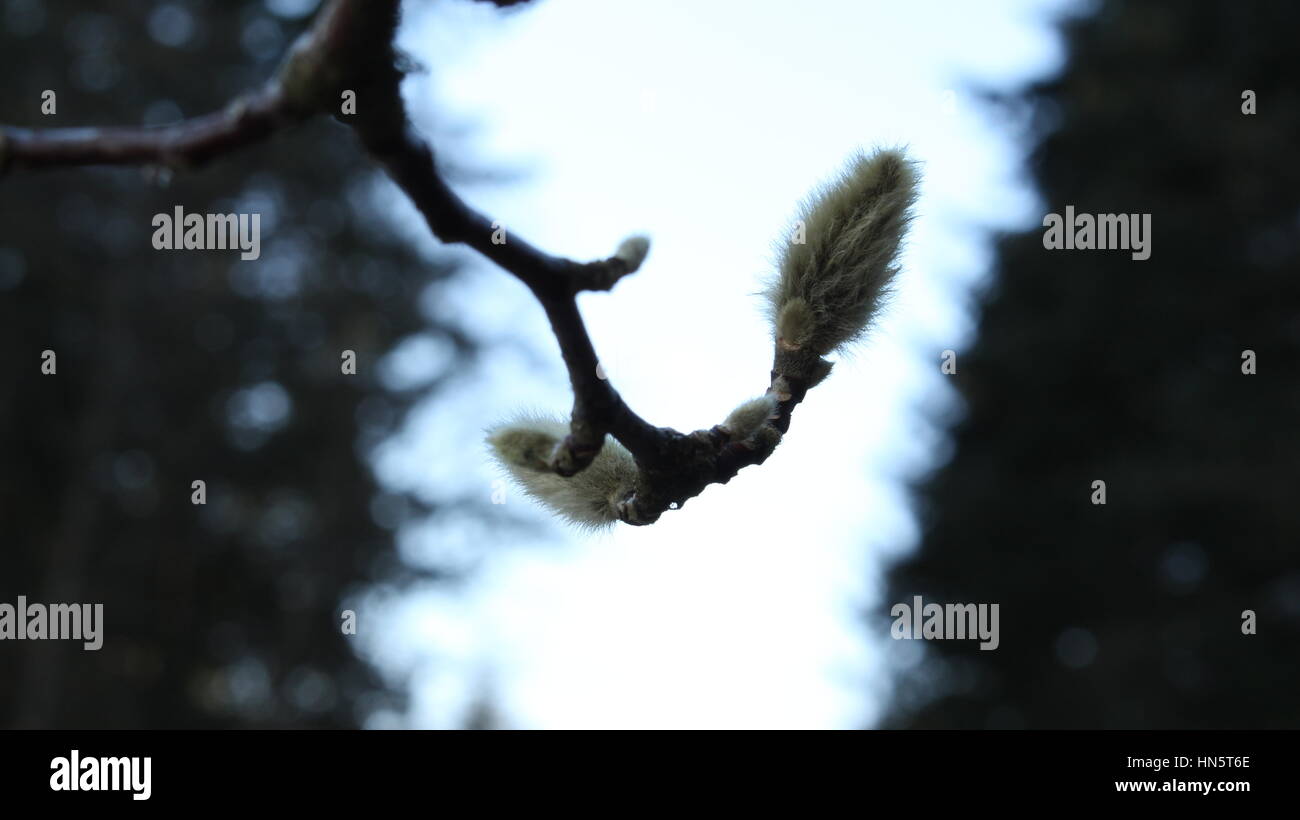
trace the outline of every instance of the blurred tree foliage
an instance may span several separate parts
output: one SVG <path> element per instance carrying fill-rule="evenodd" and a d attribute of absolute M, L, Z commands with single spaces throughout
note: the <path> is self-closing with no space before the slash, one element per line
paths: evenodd
<path fill-rule="evenodd" d="M 348 727 L 403 700 L 363 661 L 341 629 L 341 609 L 372 583 L 411 581 L 415 571 L 397 560 L 392 529 L 428 507 L 379 489 L 366 460 L 370 448 L 394 429 L 413 400 L 438 383 L 398 389 L 376 375 L 381 357 L 412 335 L 431 339 L 463 361 L 475 348 L 455 327 L 433 324 L 417 307 L 427 285 L 454 273 L 448 263 L 431 263 L 390 229 L 373 188 L 380 173 L 367 163 L 345 127 L 319 120 L 198 170 L 167 176 L 134 169 L 77 169 L 9 175 L 0 181 L 0 502 L 5 531 L 0 557 L 0 602 L 97 602 L 105 605 L 105 647 L 88 653 L 77 642 L 0 643 L 0 725 L 48 727 Z M 316 4 L 278 0 L 95 3 L 0 0 L 0 120 L 33 127 L 162 123 L 215 110 L 267 77 Z M 262 257 L 244 262 L 232 251 L 155 251 L 150 218 L 178 206 L 199 213 L 253 212 L 262 214 Z M 44 349 L 57 353 L 57 376 L 39 373 Z M 57 92 L 57 116 L 41 116 L 44 89 Z M 341 374 L 342 351 L 357 352 L 357 376 Z M 207 482 L 207 505 L 191 504 L 194 480 Z"/>
<path fill-rule="evenodd" d="M 909 727 L 1296 727 L 1300 721 L 1300 511 L 1296 499 L 1300 442 L 1300 90 L 1294 82 L 1298 4 L 1162 1 L 1100 3 L 1088 17 L 1066 22 L 1068 63 L 1062 75 L 1001 103 L 1033 126 L 1032 174 L 1049 212 L 1152 213 L 1153 256 L 1139 263 L 1122 251 L 1046 251 L 1040 227 L 1001 239 L 974 346 L 958 356 L 957 386 L 965 414 L 953 428 L 953 458 L 918 486 L 923 543 L 890 574 L 887 601 L 982 602 L 1000 604 L 1001 646 L 981 652 L 974 641 L 889 642 L 904 664 L 885 725 Z M 1258 614 L 1258 635 L 1242 635 L 1242 610 Z M 1107 482 L 1107 504 L 1091 504 L 1093 480 Z M 1258 374 L 1241 373 L 1245 349 L 1258 355 Z M 1258 114 L 1242 114 L 1244 90 L 1257 93 Z"/>

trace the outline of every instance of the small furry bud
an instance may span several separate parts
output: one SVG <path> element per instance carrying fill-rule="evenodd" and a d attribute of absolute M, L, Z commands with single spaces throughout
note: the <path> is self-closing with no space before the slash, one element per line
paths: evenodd
<path fill-rule="evenodd" d="M 629 273 L 637 271 L 648 255 L 650 242 L 648 238 L 643 236 L 633 236 L 622 241 L 614 257 L 621 260 L 627 265 Z"/>
<path fill-rule="evenodd" d="M 805 243 L 788 242 L 782 251 L 778 275 L 767 291 L 775 333 L 789 351 L 807 345 L 822 356 L 864 334 L 897 271 L 897 256 L 917 194 L 918 177 L 912 165 L 900 151 L 880 150 L 853 158 L 839 178 L 814 195 L 804 205 L 800 216 L 806 227 Z"/>
<path fill-rule="evenodd" d="M 733 410 L 721 426 L 731 433 L 733 439 L 745 439 L 757 432 L 776 411 L 777 403 L 776 397 L 769 394 L 745 402 Z"/>
<path fill-rule="evenodd" d="M 561 477 L 550 468 L 550 458 L 557 444 L 567 435 L 570 426 L 563 420 L 537 415 L 522 415 L 511 422 L 499 425 L 488 431 L 487 441 L 494 456 L 526 493 L 569 522 L 585 527 L 596 528 L 618 521 L 618 504 L 632 493 L 638 472 L 635 462 L 630 453 L 614 440 L 608 438 L 590 465 L 572 477 Z"/>
<path fill-rule="evenodd" d="M 536 471 L 548 471 L 548 461 L 557 444 L 557 440 L 550 430 L 530 427 L 521 419 L 517 425 L 496 427 L 490 434 L 488 440 L 498 459 L 504 464 L 514 467 Z"/>

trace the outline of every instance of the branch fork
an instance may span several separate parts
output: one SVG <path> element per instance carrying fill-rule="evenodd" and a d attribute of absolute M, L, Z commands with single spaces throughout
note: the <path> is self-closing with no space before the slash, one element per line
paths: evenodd
<path fill-rule="evenodd" d="M 515 235 L 495 242 L 496 224 L 463 201 L 440 175 L 433 150 L 412 128 L 399 88 L 407 61 L 392 46 L 398 23 L 399 0 L 331 0 L 290 50 L 277 73 L 262 87 L 233 101 L 221 111 L 158 128 L 22 129 L 0 125 L 0 173 L 84 165 L 143 165 L 179 169 L 195 167 L 265 139 L 308 118 L 328 114 L 354 129 L 367 153 L 382 166 L 422 213 L 432 233 L 443 242 L 466 244 L 526 284 L 545 312 L 566 364 L 575 400 L 568 422 L 526 416 L 489 430 L 489 441 L 499 461 L 529 493 L 578 526 L 600 526 L 617 520 L 638 526 L 655 522 L 665 510 L 678 509 L 712 484 L 725 484 L 746 466 L 764 463 L 788 431 L 793 410 L 832 369 L 825 356 L 863 335 L 897 271 L 896 258 L 916 195 L 916 171 L 899 151 L 884 150 L 851 159 L 842 176 L 807 200 L 801 215 L 806 231 L 785 246 L 779 272 L 767 292 L 773 324 L 774 362 L 765 394 L 740 405 L 721 425 L 688 433 L 650 424 L 629 408 L 603 374 L 575 298 L 582 291 L 607 291 L 641 267 L 650 249 L 647 237 L 630 236 L 606 259 L 582 263 L 548 254 Z M 356 94 L 357 114 L 343 115 L 339 106 L 345 90 Z"/>

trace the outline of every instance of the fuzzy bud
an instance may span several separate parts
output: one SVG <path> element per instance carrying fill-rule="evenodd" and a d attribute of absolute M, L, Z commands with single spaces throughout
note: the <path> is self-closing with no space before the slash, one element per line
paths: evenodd
<path fill-rule="evenodd" d="M 900 151 L 882 150 L 853 158 L 839 178 L 811 197 L 801 211 L 806 242 L 788 242 L 782 251 L 778 276 L 768 289 L 769 307 L 779 345 L 786 350 L 798 350 L 806 346 L 820 356 L 860 337 L 866 331 L 897 272 L 897 256 L 917 194 L 918 178 L 913 166 Z"/>
<path fill-rule="evenodd" d="M 629 273 L 637 271 L 644 261 L 648 254 L 650 243 L 648 238 L 643 236 L 633 236 L 624 240 L 620 245 L 614 256 L 626 264 Z"/>
<path fill-rule="evenodd" d="M 759 430 L 776 411 L 777 401 L 775 396 L 768 394 L 745 402 L 733 410 L 721 426 L 729 432 L 733 439 L 740 440 L 747 439 Z"/>
<path fill-rule="evenodd" d="M 570 426 L 563 420 L 537 415 L 522 415 L 511 422 L 499 425 L 488 431 L 487 442 L 494 457 L 531 498 L 535 498 L 565 520 L 583 527 L 596 528 L 618 521 L 618 504 L 633 493 L 638 472 L 634 459 L 620 444 L 608 438 L 590 465 L 571 477 L 562 477 L 551 468 L 550 459 L 557 445 L 568 433 Z"/>

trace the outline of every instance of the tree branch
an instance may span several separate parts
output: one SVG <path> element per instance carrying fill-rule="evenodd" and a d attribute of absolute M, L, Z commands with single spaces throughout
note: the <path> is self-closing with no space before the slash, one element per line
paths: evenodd
<path fill-rule="evenodd" d="M 745 418 L 689 434 L 652 425 L 633 412 L 598 370 L 598 359 L 575 301 L 579 291 L 611 289 L 621 278 L 637 270 L 647 254 L 648 241 L 637 236 L 627 240 L 607 259 L 584 264 L 548 254 L 507 231 L 460 199 L 438 171 L 433 149 L 413 131 L 400 92 L 402 73 L 393 43 L 398 21 L 399 0 L 331 0 L 289 52 L 276 75 L 260 89 L 233 102 L 222 111 L 159 128 L 94 128 L 34 130 L 0 126 L 0 171 L 88 165 L 160 165 L 180 168 L 197 166 L 257 142 L 314 115 L 329 114 L 354 129 L 367 153 L 383 166 L 424 217 L 432 233 L 443 242 L 466 244 L 523 282 L 545 310 L 568 372 L 575 399 L 567 436 L 555 445 L 545 468 L 562 477 L 573 477 L 594 463 L 610 435 L 623 445 L 635 462 L 636 476 L 612 505 L 611 515 L 631 524 L 651 524 L 665 510 L 679 507 L 712 483 L 726 483 L 743 467 L 764 462 L 788 429 L 792 410 L 831 367 L 816 350 L 778 340 L 766 401 L 750 408 Z M 355 92 L 357 114 L 339 114 L 342 93 Z"/>
<path fill-rule="evenodd" d="M 31 130 L 5 126 L 0 132 L 0 172 L 16 169 L 38 169 L 90 165 L 156 165 L 172 167 L 192 167 L 264 139 L 290 120 L 284 109 L 283 100 L 277 89 L 268 89 L 237 101 L 225 110 L 166 127 L 53 129 Z"/>

